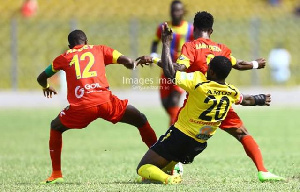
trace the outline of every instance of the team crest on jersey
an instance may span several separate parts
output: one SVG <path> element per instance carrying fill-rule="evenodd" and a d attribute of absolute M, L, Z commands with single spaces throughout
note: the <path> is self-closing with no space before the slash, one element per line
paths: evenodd
<path fill-rule="evenodd" d="M 181 60 L 185 60 L 185 57 L 181 55 L 178 59 Z"/>

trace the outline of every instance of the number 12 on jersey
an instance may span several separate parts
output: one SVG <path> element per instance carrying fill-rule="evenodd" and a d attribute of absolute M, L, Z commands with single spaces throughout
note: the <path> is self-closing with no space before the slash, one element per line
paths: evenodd
<path fill-rule="evenodd" d="M 74 55 L 70 63 L 70 66 L 75 65 L 76 78 L 78 79 L 85 78 L 93 77 L 97 76 L 97 72 L 95 71 L 90 71 L 91 68 L 94 64 L 95 60 L 94 55 L 90 52 L 84 52 L 80 57 L 80 59 L 78 55 Z M 80 62 L 81 61 L 83 61 L 87 59 L 88 58 L 89 58 L 89 62 L 88 62 L 81 75 Z"/>

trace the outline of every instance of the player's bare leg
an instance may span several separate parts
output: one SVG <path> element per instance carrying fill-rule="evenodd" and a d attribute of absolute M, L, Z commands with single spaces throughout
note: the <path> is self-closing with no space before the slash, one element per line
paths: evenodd
<path fill-rule="evenodd" d="M 50 177 L 41 183 L 44 184 L 50 184 L 63 183 L 64 181 L 61 170 L 61 160 L 62 140 L 62 133 L 67 130 L 69 129 L 63 125 L 60 120 L 58 116 L 51 122 L 49 145 L 50 155 L 52 163 L 52 173 Z"/>
<path fill-rule="evenodd" d="M 146 116 L 133 106 L 129 105 L 128 105 L 124 114 L 120 122 L 126 123 L 134 126 L 138 128 L 139 131 L 142 138 L 142 141 L 145 142 L 148 147 L 151 147 L 157 140 L 156 134 L 150 125 L 146 117 Z"/>
<path fill-rule="evenodd" d="M 150 179 L 148 180 L 158 181 L 164 184 L 177 184 L 181 182 L 181 176 L 179 175 L 175 175 L 173 176 L 165 173 L 162 169 L 167 166 L 170 162 L 156 153 L 156 152 L 151 149 L 149 149 L 143 157 L 137 168 L 137 173 L 143 178 Z"/>
<path fill-rule="evenodd" d="M 243 124 L 241 127 L 237 128 L 227 128 L 223 130 L 230 134 L 234 137 L 240 142 L 241 142 L 244 148 L 247 155 L 251 158 L 255 165 L 258 171 L 258 177 L 261 182 L 270 181 L 276 181 L 285 180 L 284 178 L 280 177 L 269 172 L 267 170 L 264 166 L 263 162 L 263 158 L 260 150 L 259 147 L 252 136 L 249 134 L 245 126 Z"/>
<path fill-rule="evenodd" d="M 168 114 L 170 118 L 170 122 L 169 124 L 170 126 L 174 124 L 176 120 L 177 115 L 180 109 L 180 106 L 179 108 L 181 93 L 175 90 L 173 90 L 167 97 L 163 98 L 161 98 L 161 101 L 164 108 Z"/>

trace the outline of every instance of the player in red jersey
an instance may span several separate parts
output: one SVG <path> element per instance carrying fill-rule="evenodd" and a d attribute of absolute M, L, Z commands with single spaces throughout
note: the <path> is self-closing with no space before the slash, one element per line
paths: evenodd
<path fill-rule="evenodd" d="M 60 112 L 59 114 L 51 123 L 49 146 L 52 165 L 52 175 L 41 183 L 61 183 L 64 181 L 62 176 L 61 165 L 62 133 L 67 130 L 72 129 L 79 129 L 87 127 L 93 121 L 98 118 L 104 119 L 113 123 L 121 122 L 129 124 L 138 128 L 143 141 L 149 147 L 153 145 L 157 140 L 155 133 L 144 114 L 132 106 L 127 104 L 127 100 L 121 100 L 117 97 L 113 95 L 109 89 L 109 85 L 105 75 L 105 66 L 110 64 L 119 63 L 130 69 L 134 67 L 135 63 L 129 58 L 123 55 L 117 51 L 109 47 L 102 45 L 88 45 L 86 36 L 84 32 L 80 30 L 75 30 L 68 35 L 69 47 L 70 49 L 63 54 L 55 58 L 52 64 L 38 76 L 37 81 L 43 88 L 44 96 L 49 98 L 58 93 L 47 83 L 47 79 L 60 70 L 66 71 L 66 76 L 68 91 L 67 97 L 70 105 Z"/>
<path fill-rule="evenodd" d="M 171 14 L 171 21 L 167 23 L 173 29 L 173 39 L 171 45 L 171 56 L 174 63 L 180 54 L 181 48 L 185 42 L 193 40 L 193 25 L 182 19 L 185 13 L 184 6 L 181 1 L 175 0 L 172 1 L 170 9 L 171 9 L 170 16 Z M 170 126 L 174 123 L 178 112 L 180 108 L 179 105 L 181 96 L 184 91 L 180 87 L 176 85 L 171 83 L 171 81 L 166 78 L 162 72 L 160 80 L 160 95 L 162 104 L 165 110 L 168 114 L 170 118 Z M 151 56 L 157 57 L 157 48 L 158 44 L 161 40 L 161 36 L 163 23 L 157 27 L 156 33 L 151 47 Z"/>
<path fill-rule="evenodd" d="M 200 71 L 205 74 L 207 71 L 208 67 L 207 63 L 215 56 L 225 56 L 231 60 L 234 69 L 241 70 L 257 69 L 264 68 L 266 60 L 261 58 L 251 62 L 247 62 L 242 60 L 238 60 L 231 56 L 231 50 L 227 47 L 225 45 L 216 43 L 210 40 L 210 37 L 213 31 L 212 26 L 213 26 L 214 18 L 210 13 L 204 11 L 196 13 L 194 20 L 194 35 L 195 39 L 194 41 L 185 43 L 182 49 L 181 54 L 176 63 L 174 63 L 174 68 L 183 71 L 191 72 Z M 240 141 L 244 148 L 246 153 L 253 161 L 258 171 L 258 177 L 261 182 L 282 180 L 285 179 L 271 173 L 264 167 L 262 155 L 259 147 L 244 125 L 242 121 L 231 107 L 225 119 L 219 127 Z M 137 59 L 141 59 L 140 63 L 150 63 L 152 59 L 146 56 Z M 161 62 L 159 62 L 157 58 L 152 58 L 153 62 L 161 66 Z"/>

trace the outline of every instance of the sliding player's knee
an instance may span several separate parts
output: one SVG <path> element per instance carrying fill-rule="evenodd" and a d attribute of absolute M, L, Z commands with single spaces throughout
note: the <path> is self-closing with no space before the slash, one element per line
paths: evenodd
<path fill-rule="evenodd" d="M 163 107 L 167 110 L 169 108 L 169 104 L 167 103 L 169 103 L 167 98 L 165 98 L 161 100 Z"/>
<path fill-rule="evenodd" d="M 56 119 L 54 119 L 53 121 L 52 119 L 50 126 L 52 130 L 54 130 L 62 132 L 62 133 L 68 129 L 61 123 L 61 122 Z"/>
<path fill-rule="evenodd" d="M 147 120 L 146 116 L 142 113 L 139 113 L 139 118 L 135 120 L 135 124 L 137 124 L 135 126 L 139 128 L 143 126 L 143 124 L 144 126 L 147 121 Z"/>
<path fill-rule="evenodd" d="M 146 116 L 142 113 L 140 113 L 141 118 L 141 122 L 144 124 L 148 121 Z"/>
<path fill-rule="evenodd" d="M 224 129 L 225 131 L 234 137 L 238 140 L 240 141 L 242 138 L 243 137 L 247 135 L 248 134 L 247 130 L 243 127 L 238 127 L 240 128 L 228 128 Z"/>
<path fill-rule="evenodd" d="M 250 134 L 248 133 L 247 129 L 243 126 L 236 129 L 236 136 L 239 141 L 241 141 L 242 138 Z"/>

